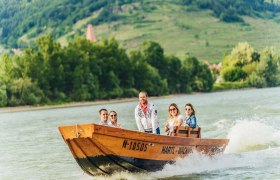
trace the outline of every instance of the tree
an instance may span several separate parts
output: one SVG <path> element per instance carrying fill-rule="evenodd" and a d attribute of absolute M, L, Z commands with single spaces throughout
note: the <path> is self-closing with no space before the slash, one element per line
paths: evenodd
<path fill-rule="evenodd" d="M 244 43 L 239 43 L 231 52 L 229 60 L 230 60 L 229 65 L 230 66 L 237 66 L 242 67 L 247 64 L 252 63 L 254 61 L 258 61 L 258 59 L 256 59 L 256 53 L 254 49 L 246 42 L 242 42 Z"/>
<path fill-rule="evenodd" d="M 246 73 L 241 69 L 243 68 L 237 67 L 226 67 L 228 68 L 224 68 L 222 72 L 221 71 L 222 78 L 226 81 L 234 82 L 235 81 L 245 80 L 246 76 Z"/>
<path fill-rule="evenodd" d="M 168 64 L 165 58 L 164 57 L 164 51 L 162 47 L 158 43 L 151 41 L 146 41 L 142 43 L 141 48 L 141 52 L 143 56 L 143 60 L 145 61 L 157 69 L 158 69 L 159 73 L 162 78 L 167 78 L 167 73 L 168 75 L 167 68 Z"/>
<path fill-rule="evenodd" d="M 279 61 L 279 57 L 277 57 L 273 50 L 274 49 L 265 48 L 262 52 L 260 57 L 260 61 L 258 65 L 257 66 L 257 73 L 259 76 L 263 76 L 266 81 L 266 85 L 270 87 L 273 87 L 279 85 L 280 82 L 278 78 L 279 74 L 279 65 L 276 63 Z"/>
<path fill-rule="evenodd" d="M 1 80 L 3 84 L 7 84 L 11 82 L 15 79 L 18 78 L 18 71 L 15 70 L 17 65 L 15 62 L 15 59 L 7 54 L 2 54 L 0 57 L 0 80 Z"/>
<path fill-rule="evenodd" d="M 166 68 L 168 73 L 166 77 L 167 77 L 168 87 L 170 93 L 177 93 L 184 92 L 181 88 L 181 83 L 187 82 L 185 80 L 180 78 L 181 77 L 181 73 L 182 65 L 180 59 L 174 56 L 168 56 L 170 57 L 166 57 L 167 64 L 168 64 Z M 180 81 L 183 80 L 183 82 Z"/>
<path fill-rule="evenodd" d="M 191 74 L 186 67 L 183 66 L 181 60 L 178 58 L 174 56 L 165 57 L 168 64 L 166 68 L 167 70 L 167 79 L 169 91 L 171 93 L 186 93 L 191 92 L 191 85 L 190 81 L 191 77 L 190 78 Z"/>
<path fill-rule="evenodd" d="M 192 88 L 192 91 L 203 92 L 207 91 L 211 91 L 214 81 L 214 79 L 211 72 L 209 68 L 206 64 L 201 64 L 203 63 L 199 62 L 197 58 L 193 57 L 188 57 L 184 60 L 183 64 L 186 69 L 190 74 L 190 84 Z"/>
<path fill-rule="evenodd" d="M 37 41 L 38 49 L 38 53 L 43 57 L 44 67 L 45 83 L 46 83 L 44 88 L 42 89 L 45 90 L 50 91 L 50 93 L 54 92 L 58 88 L 60 84 L 63 79 L 63 67 L 61 66 L 62 62 L 62 57 L 61 48 L 60 44 L 54 41 L 50 35 L 41 38 Z"/>
<path fill-rule="evenodd" d="M 146 62 L 140 61 L 136 62 L 135 63 L 134 75 L 135 81 L 135 88 L 139 90 L 139 91 L 143 90 L 147 91 L 150 95 L 154 95 L 158 96 L 159 95 L 163 95 L 168 93 L 168 85 L 166 80 L 162 80 L 157 70 L 158 69 L 156 69 Z"/>
<path fill-rule="evenodd" d="M 261 88 L 266 87 L 266 81 L 264 77 L 260 76 L 255 72 L 253 72 L 247 79 L 248 83 L 252 86 L 257 88 Z"/>
<path fill-rule="evenodd" d="M 208 66 L 209 65 L 203 64 L 200 61 L 200 70 L 198 74 L 197 75 L 198 78 L 197 79 L 195 82 L 195 86 L 196 85 L 194 89 L 196 91 L 208 92 L 211 91 L 214 83 L 214 79 L 212 75 L 211 71 Z"/>
<path fill-rule="evenodd" d="M 106 73 L 112 70 L 120 81 L 120 87 L 126 88 L 130 88 L 133 82 L 132 69 L 132 63 L 127 54 L 126 53 L 125 49 L 124 49 L 120 47 L 118 42 L 114 39 L 109 39 L 111 40 L 105 40 L 101 41 L 101 44 L 98 52 L 96 53 L 99 61 L 104 69 Z"/>
<path fill-rule="evenodd" d="M 6 85 L 4 85 L 1 81 L 0 79 L 0 107 L 4 107 L 7 106 L 8 97 L 7 96 L 6 89 Z"/>
<path fill-rule="evenodd" d="M 41 103 L 43 102 L 44 96 L 43 92 L 36 84 L 32 83 L 30 78 L 20 78 L 13 81 L 10 88 L 11 90 L 11 96 L 9 102 L 8 100 L 8 105 L 14 106 L 19 105 L 32 105 L 36 104 Z"/>
<path fill-rule="evenodd" d="M 246 77 L 250 76 L 250 74 L 254 72 L 257 64 L 259 61 L 260 55 L 246 42 L 242 43 L 240 43 L 231 51 L 230 55 L 226 56 L 225 57 L 223 61 L 223 68 L 221 72 L 221 75 L 224 80 L 233 82 L 236 81 L 242 81 L 246 79 Z"/>
<path fill-rule="evenodd" d="M 99 98 L 99 84 L 98 77 L 100 73 L 100 69 L 96 62 L 94 54 L 95 50 L 93 45 L 88 41 L 84 39 L 80 38 L 76 38 L 68 44 L 70 46 L 63 48 L 63 59 L 64 77 L 63 92 L 72 99 L 76 101 L 93 100 Z"/>

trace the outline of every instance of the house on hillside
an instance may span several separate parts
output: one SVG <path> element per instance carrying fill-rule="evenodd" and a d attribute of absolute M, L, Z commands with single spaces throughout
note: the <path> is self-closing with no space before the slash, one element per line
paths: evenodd
<path fill-rule="evenodd" d="M 90 23 L 87 28 L 86 39 L 92 42 L 96 42 L 96 40 L 97 42 L 96 37 L 94 33 L 93 27 Z"/>

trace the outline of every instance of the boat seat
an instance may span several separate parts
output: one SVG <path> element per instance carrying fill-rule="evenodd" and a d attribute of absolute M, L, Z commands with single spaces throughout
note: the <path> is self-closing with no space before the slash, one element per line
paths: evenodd
<path fill-rule="evenodd" d="M 177 135 L 177 136 L 182 137 L 200 138 L 201 138 L 201 129 L 200 127 L 194 128 L 192 128 L 188 126 L 180 126 L 179 128 L 178 126 Z"/>

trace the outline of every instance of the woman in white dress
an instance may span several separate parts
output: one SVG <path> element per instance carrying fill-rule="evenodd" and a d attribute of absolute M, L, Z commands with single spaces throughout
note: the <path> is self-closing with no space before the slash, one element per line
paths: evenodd
<path fill-rule="evenodd" d="M 182 115 L 181 116 L 180 111 L 178 107 L 175 103 L 173 103 L 169 105 L 168 112 L 169 112 L 168 117 L 169 115 L 167 122 L 165 126 L 165 132 L 168 132 L 167 135 L 172 136 L 176 136 L 176 129 L 180 126 L 182 125 L 184 119 Z"/>

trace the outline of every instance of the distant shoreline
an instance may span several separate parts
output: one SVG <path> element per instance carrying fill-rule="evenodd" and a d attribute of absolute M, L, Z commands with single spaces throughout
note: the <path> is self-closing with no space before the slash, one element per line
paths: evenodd
<path fill-rule="evenodd" d="M 138 99 L 137 97 L 133 97 L 131 98 L 124 98 L 105 100 L 90 101 L 84 102 L 74 102 L 66 103 L 55 105 L 46 105 L 28 106 L 24 106 L 8 107 L 4 107 L 0 108 L 0 113 L 8 113 L 26 111 L 32 111 L 48 109 L 54 109 L 72 107 L 90 106 L 94 105 L 109 104 L 123 102 L 129 102 L 138 101 Z M 172 95 L 161 96 L 157 96 L 149 97 L 150 99 L 154 99 L 168 97 L 184 95 L 188 95 L 186 94 L 170 94 Z M 197 93 L 193 93 L 191 94 L 195 94 Z"/>
<path fill-rule="evenodd" d="M 87 101 L 83 102 L 75 102 L 65 103 L 54 105 L 43 105 L 27 106 L 29 105 L 24 106 L 8 107 L 4 107 L 0 108 L 0 113 L 8 113 L 26 111 L 32 111 L 48 109 L 55 109 L 62 108 L 75 107 L 88 106 L 106 104 L 110 104 L 124 102 L 129 102 L 138 101 L 138 99 L 137 97 L 133 97 L 131 98 L 122 98 L 106 100 Z M 168 98 L 168 97 L 177 96 L 189 95 L 200 94 L 212 93 L 219 92 L 235 90 L 241 90 L 252 89 L 250 88 L 242 88 L 238 89 L 227 89 L 208 92 L 193 92 L 189 94 L 186 93 L 182 94 L 173 94 L 161 96 L 150 96 L 149 99 Z"/>
<path fill-rule="evenodd" d="M 0 113 L 18 112 L 23 111 L 32 111 L 36 110 L 53 109 L 63 108 L 72 107 L 87 106 L 104 104 L 108 104 L 120 102 L 126 102 L 135 101 L 138 99 L 134 98 L 123 98 L 125 99 L 120 99 L 102 100 L 92 101 L 80 102 L 76 102 L 64 103 L 56 105 L 46 105 L 28 106 L 22 106 L 10 107 L 6 107 L 0 108 Z"/>

